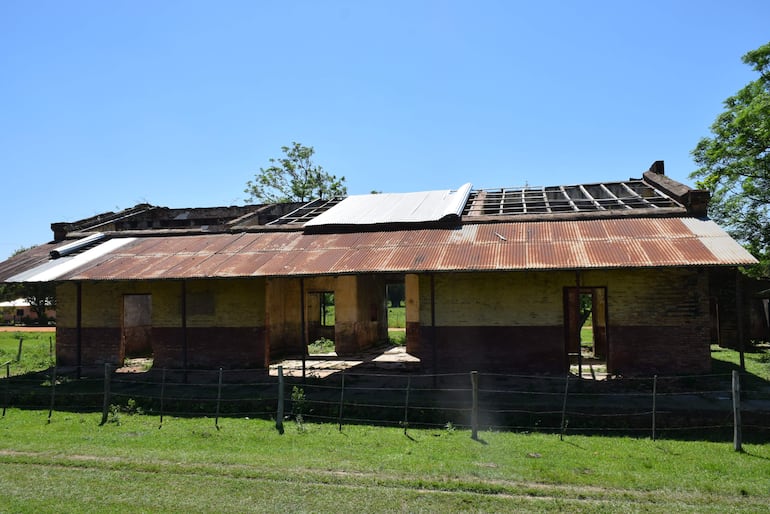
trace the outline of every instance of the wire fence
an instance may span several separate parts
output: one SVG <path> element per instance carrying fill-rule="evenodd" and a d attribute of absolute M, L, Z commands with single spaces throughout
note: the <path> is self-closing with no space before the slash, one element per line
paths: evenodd
<path fill-rule="evenodd" d="M 284 376 L 282 368 L 275 370 L 205 370 L 153 369 L 138 373 L 119 373 L 109 366 L 92 376 L 57 373 L 58 369 L 13 376 L 6 362 L 4 378 L 0 379 L 0 399 L 5 417 L 8 408 L 47 409 L 49 421 L 56 411 L 102 412 L 102 424 L 116 413 L 129 411 L 158 416 L 161 427 L 171 417 L 212 417 L 218 428 L 221 416 L 273 419 L 281 431 L 285 422 L 337 423 L 341 431 L 346 424 L 366 424 L 403 427 L 405 432 L 410 428 L 451 427 L 470 428 L 475 439 L 482 430 L 551 432 L 561 434 L 615 434 L 662 438 L 703 438 L 735 441 L 739 447 L 741 439 L 764 440 L 770 439 L 770 388 L 766 382 L 751 374 L 722 374 L 588 380 L 577 376 L 512 375 L 484 373 L 428 374 L 409 372 L 382 373 L 338 371 L 321 378 Z"/>

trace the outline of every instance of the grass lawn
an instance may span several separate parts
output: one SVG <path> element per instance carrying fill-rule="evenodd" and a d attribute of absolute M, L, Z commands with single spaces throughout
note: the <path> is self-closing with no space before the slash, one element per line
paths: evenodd
<path fill-rule="evenodd" d="M 0 421 L 0 510 L 7 512 L 110 512 L 333 511 L 338 512 L 409 511 L 730 512 L 767 512 L 770 504 L 770 445 L 747 445 L 744 453 L 736 453 L 728 443 L 571 436 L 560 442 L 558 435 L 482 432 L 474 442 L 467 431 L 451 429 L 409 430 L 407 437 L 401 429 L 350 425 L 339 432 L 336 425 L 298 424 L 288 421 L 284 435 L 277 434 L 271 421 L 221 418 L 218 431 L 211 419 L 166 418 L 160 430 L 158 417 L 126 414 L 100 428 L 98 414 L 57 413 L 48 425 L 45 412 L 10 409 Z"/>
<path fill-rule="evenodd" d="M 12 360 L 10 367 L 11 375 L 18 375 L 33 371 L 37 371 L 46 369 L 53 365 L 54 361 L 51 351 L 55 351 L 55 332 L 34 332 L 0 331 L 0 365 Z M 22 345 L 21 359 L 18 363 L 16 360 L 19 355 L 19 341 L 21 337 Z M 6 370 L 4 365 L 0 372 L 0 376 L 5 377 Z"/>

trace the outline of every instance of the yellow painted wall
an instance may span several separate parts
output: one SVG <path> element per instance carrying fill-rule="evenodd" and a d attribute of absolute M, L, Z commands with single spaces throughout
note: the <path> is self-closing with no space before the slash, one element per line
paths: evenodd
<path fill-rule="evenodd" d="M 505 273 L 492 272 L 488 273 L 452 273 L 435 275 L 435 306 L 436 326 L 550 326 L 563 323 L 563 287 L 574 283 L 574 274 L 567 272 L 533 272 Z M 419 315 L 422 326 L 429 326 L 431 321 L 431 291 L 429 275 L 420 275 Z"/>

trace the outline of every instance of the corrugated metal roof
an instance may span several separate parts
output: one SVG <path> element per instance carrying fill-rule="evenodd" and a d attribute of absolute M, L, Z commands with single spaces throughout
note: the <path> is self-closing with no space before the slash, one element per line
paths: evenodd
<path fill-rule="evenodd" d="M 756 260 L 713 222 L 690 218 L 633 218 L 551 222 L 534 222 L 467 225 L 454 229 L 428 229 L 338 234 L 306 234 L 299 232 L 275 232 L 113 239 L 70 259 L 48 261 L 11 278 L 29 280 L 127 280 L 306 275 L 381 272 L 428 272 L 659 267 L 666 266 L 721 266 L 754 264 Z"/>

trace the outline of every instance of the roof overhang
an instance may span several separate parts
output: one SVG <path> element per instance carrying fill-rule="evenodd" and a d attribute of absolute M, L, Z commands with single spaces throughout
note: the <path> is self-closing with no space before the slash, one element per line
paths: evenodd
<path fill-rule="evenodd" d="M 641 268 L 671 267 L 732 266 L 752 265 L 758 261 L 712 221 L 696 218 L 629 218 L 536 222 L 466 224 L 453 228 L 433 228 L 369 232 L 327 233 L 278 232 L 232 233 L 136 238 L 114 238 L 76 255 L 37 263 L 3 280 L 9 282 L 60 281 L 137 280 L 302 276 L 368 273 L 401 273 Z"/>

